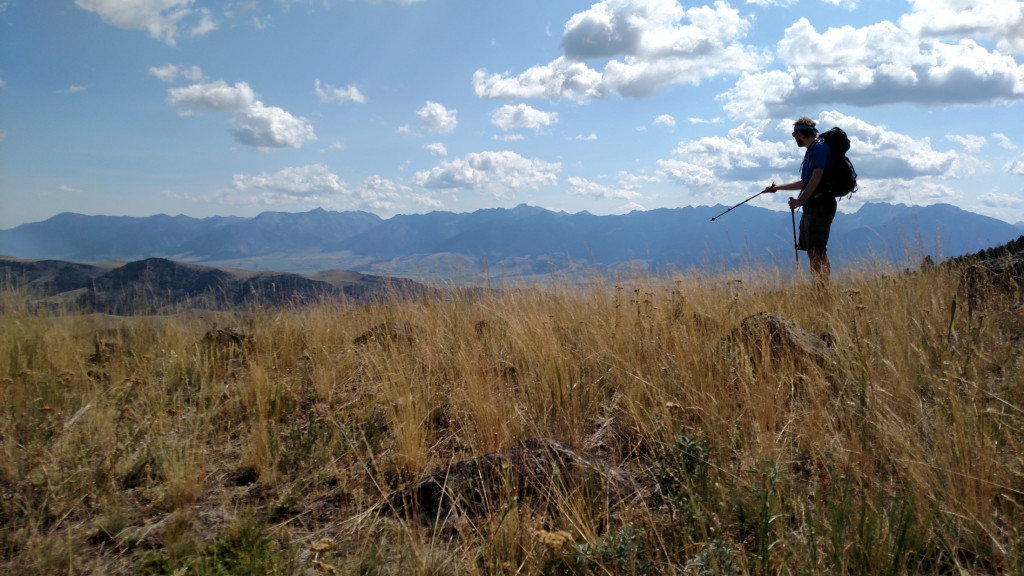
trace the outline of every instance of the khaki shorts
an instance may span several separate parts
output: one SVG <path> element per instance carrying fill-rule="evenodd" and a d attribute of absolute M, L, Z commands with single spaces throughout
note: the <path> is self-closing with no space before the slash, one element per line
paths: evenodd
<path fill-rule="evenodd" d="M 800 250 L 811 252 L 826 253 L 831 225 L 837 210 L 837 199 L 828 195 L 814 198 L 803 206 L 799 229 L 799 237 L 798 246 Z"/>

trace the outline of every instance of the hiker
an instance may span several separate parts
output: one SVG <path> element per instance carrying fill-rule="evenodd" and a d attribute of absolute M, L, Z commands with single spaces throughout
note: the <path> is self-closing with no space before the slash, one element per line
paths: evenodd
<path fill-rule="evenodd" d="M 827 252 L 827 245 L 831 225 L 837 210 L 837 199 L 820 186 L 825 172 L 832 162 L 832 154 L 827 144 L 817 138 L 816 122 L 806 117 L 802 117 L 794 123 L 793 135 L 798 146 L 806 149 L 801 168 L 801 179 L 794 182 L 781 185 L 771 185 L 764 190 L 773 193 L 779 190 L 798 190 L 799 194 L 794 198 L 790 197 L 789 204 L 791 211 L 802 207 L 797 248 L 808 253 L 811 271 L 815 278 L 821 280 L 829 280 L 831 267 Z"/>

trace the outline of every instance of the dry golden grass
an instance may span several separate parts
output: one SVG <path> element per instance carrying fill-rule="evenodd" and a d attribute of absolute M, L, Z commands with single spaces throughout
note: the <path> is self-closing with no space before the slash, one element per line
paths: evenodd
<path fill-rule="evenodd" d="M 848 274 L 825 288 L 789 281 L 770 269 L 748 274 L 741 280 L 694 275 L 534 287 L 360 306 L 333 301 L 301 308 L 119 318 L 35 309 L 15 290 L 2 293 L 0 344 L 0 572 L 11 574 L 781 574 L 1024 573 L 1024 386 L 1020 356 L 1024 320 L 1014 295 L 993 291 L 969 308 L 954 269 L 941 267 L 908 275 L 877 268 Z M 511 498 L 492 517 L 439 517 L 434 525 L 366 513 L 387 494 L 440 467 L 512 446 L 530 437 L 552 437 L 631 471 L 643 486 L 643 498 L 625 508 L 603 509 L 576 493 L 541 511 Z M 763 310 L 834 338 L 833 360 L 818 364 L 791 353 L 763 362 L 723 340 L 744 318 Z M 353 339 L 382 323 L 404 323 L 412 332 L 356 346 Z M 213 327 L 233 327 L 247 339 L 204 337 Z"/>

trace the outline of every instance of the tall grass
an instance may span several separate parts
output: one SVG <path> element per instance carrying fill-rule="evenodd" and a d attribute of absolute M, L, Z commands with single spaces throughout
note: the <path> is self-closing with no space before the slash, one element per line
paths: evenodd
<path fill-rule="evenodd" d="M 1024 573 L 1024 397 L 1019 353 L 1024 324 L 1014 295 L 993 291 L 968 306 L 956 269 L 939 267 L 908 274 L 864 267 L 824 287 L 789 280 L 776 270 L 757 270 L 739 277 L 645 276 L 453 293 L 445 297 L 357 306 L 340 300 L 302 307 L 115 317 L 36 307 L 19 291 L 3 291 L 0 306 L 0 569 L 3 573 L 295 574 L 313 571 L 368 574 L 873 574 Z M 606 509 L 575 493 L 540 511 L 510 496 L 497 513 L 487 518 L 448 517 L 429 523 L 366 514 L 385 495 L 442 466 L 503 449 L 530 437 L 553 437 L 632 472 L 641 484 L 643 497 L 625 508 Z M 731 345 L 728 336 L 745 318 L 762 310 L 780 314 L 813 333 L 829 332 L 833 345 L 830 361 Z M 405 322 L 411 337 L 383 337 L 356 346 L 355 337 L 385 322 Z M 217 338 L 214 329 L 228 327 L 245 338 Z"/>

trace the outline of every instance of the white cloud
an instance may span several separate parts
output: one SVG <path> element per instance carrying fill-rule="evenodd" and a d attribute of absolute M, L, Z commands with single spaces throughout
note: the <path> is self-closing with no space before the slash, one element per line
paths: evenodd
<path fill-rule="evenodd" d="M 799 159 L 791 140 L 767 139 L 763 136 L 767 121 L 745 123 L 732 130 L 725 136 L 706 137 L 696 140 L 681 140 L 673 153 L 674 158 L 658 160 L 659 166 L 666 176 L 684 185 L 699 188 L 705 188 L 705 194 L 710 194 L 715 183 L 725 181 L 756 181 L 770 178 L 772 170 L 789 169 L 795 163 L 799 166 Z"/>
<path fill-rule="evenodd" d="M 1018 148 L 1017 147 L 1010 138 L 1006 135 L 1002 133 L 993 133 L 992 135 L 999 143 L 1002 148 L 1010 150 Z"/>
<path fill-rule="evenodd" d="M 1005 217 L 1007 211 L 1012 211 L 1018 213 L 1024 208 L 1024 196 L 1017 194 L 1009 194 L 994 192 L 988 192 L 980 195 L 977 199 L 980 204 L 989 209 L 988 211 L 997 217 L 1001 215 Z"/>
<path fill-rule="evenodd" d="M 252 105 L 256 100 L 255 94 L 247 82 L 238 82 L 232 86 L 220 80 L 211 83 L 203 84 L 196 84 L 186 87 L 173 88 L 169 90 L 167 100 L 172 106 L 187 105 L 217 110 L 232 111 L 242 110 Z"/>
<path fill-rule="evenodd" d="M 498 98 L 507 99 L 528 98 L 549 99 L 566 98 L 577 101 L 607 98 L 606 88 L 601 85 L 601 74 L 582 63 L 569 61 L 562 56 L 546 65 L 534 67 L 515 77 L 501 74 L 488 74 L 483 70 L 478 70 L 474 73 L 472 82 L 475 94 L 480 98 Z"/>
<path fill-rule="evenodd" d="M 910 102 L 924 105 L 975 104 L 1024 98 L 1024 66 L 1018 66 L 1012 57 L 985 49 L 972 40 L 964 39 L 952 45 L 936 41 L 924 41 L 886 21 L 861 28 L 830 28 L 820 35 L 805 17 L 786 29 L 784 37 L 778 44 L 778 54 L 788 68 L 744 75 L 726 95 L 726 109 L 736 118 L 759 118 L 783 116 L 794 109 L 816 104 L 837 103 L 859 106 L 871 106 L 902 102 Z"/>
<path fill-rule="evenodd" d="M 1008 173 L 1014 175 L 1024 176 L 1024 157 L 1019 157 L 1014 159 L 1009 162 L 1004 166 L 1004 170 Z"/>
<path fill-rule="evenodd" d="M 293 197 L 299 197 L 327 193 L 345 193 L 348 189 L 342 180 L 327 167 L 323 165 L 315 164 L 298 167 L 289 167 L 275 173 L 262 172 L 256 175 L 235 174 L 233 178 L 233 189 L 240 191 L 259 190 L 267 190 Z"/>
<path fill-rule="evenodd" d="M 566 57 L 575 61 L 610 58 L 620 56 L 648 58 L 701 56 L 718 51 L 727 42 L 744 36 L 750 27 L 750 22 L 740 16 L 738 11 L 722 1 L 715 2 L 714 7 L 702 6 L 685 9 L 675 0 L 606 0 L 592 6 L 586 11 L 573 15 L 565 26 L 562 43 Z"/>
<path fill-rule="evenodd" d="M 453 132 L 457 125 L 457 110 L 448 110 L 442 105 L 428 100 L 425 105 L 417 112 L 422 128 L 427 132 L 447 134 Z"/>
<path fill-rule="evenodd" d="M 237 141 L 242 144 L 264 149 L 283 148 L 300 148 L 305 142 L 317 140 L 312 125 L 304 118 L 297 118 L 279 107 L 267 106 L 258 101 L 243 111 L 236 112 L 233 119 L 234 128 L 233 133 Z"/>
<path fill-rule="evenodd" d="M 641 193 L 629 187 L 623 186 L 609 186 L 581 177 L 571 177 L 568 179 L 569 189 L 569 194 L 580 196 L 588 196 L 597 199 L 606 199 L 637 200 L 643 197 Z"/>
<path fill-rule="evenodd" d="M 579 134 L 573 139 L 579 141 L 594 141 L 598 140 L 598 136 L 593 132 L 585 135 L 583 134 Z"/>
<path fill-rule="evenodd" d="M 654 125 L 663 125 L 670 128 L 674 128 L 676 124 L 676 121 L 674 117 L 668 114 L 663 114 L 656 117 L 654 121 Z"/>
<path fill-rule="evenodd" d="M 203 8 L 198 11 L 201 21 L 190 29 L 190 36 L 195 37 L 204 35 L 217 29 L 218 26 L 209 9 Z"/>
<path fill-rule="evenodd" d="M 766 7 L 781 7 L 779 8 L 789 7 L 800 0 L 746 0 L 746 3 Z M 836 0 L 824 0 L 827 2 L 834 3 L 834 4 L 839 2 Z"/>
<path fill-rule="evenodd" d="M 338 102 L 343 103 L 347 102 L 366 103 L 367 99 L 354 84 L 343 89 L 334 87 L 328 84 L 322 86 L 320 80 L 316 78 L 315 83 L 315 92 L 322 102 Z"/>
<path fill-rule="evenodd" d="M 939 38 L 956 39 L 969 37 L 995 40 L 1000 51 L 1024 54 L 1024 7 L 1019 0 L 911 0 L 912 11 L 900 18 L 900 25 L 912 34 L 925 38 Z"/>
<path fill-rule="evenodd" d="M 85 91 L 89 89 L 89 86 L 81 85 L 71 85 L 65 89 L 57 90 L 56 93 L 61 94 L 73 94 Z"/>
<path fill-rule="evenodd" d="M 194 0 L 74 0 L 80 8 L 97 14 L 104 20 L 120 28 L 146 30 L 152 38 L 160 39 L 169 45 L 175 45 L 180 26 L 183 20 L 196 15 L 200 21 L 191 28 L 191 36 L 203 35 L 217 27 L 209 10 L 201 9 L 197 11 L 189 8 Z"/>
<path fill-rule="evenodd" d="M 424 149 L 434 156 L 447 156 L 447 150 L 446 146 L 442 143 L 432 143 L 424 146 Z"/>
<path fill-rule="evenodd" d="M 66 185 L 59 186 L 59 191 L 66 193 L 77 194 L 81 193 L 82 191 L 81 189 L 73 187 Z"/>
<path fill-rule="evenodd" d="M 414 179 L 415 183 L 426 188 L 485 190 L 501 196 L 507 192 L 526 188 L 537 189 L 542 186 L 549 186 L 557 183 L 557 175 L 561 168 L 561 164 L 526 158 L 511 151 L 485 151 L 448 161 L 444 161 L 433 169 L 416 173 Z"/>
<path fill-rule="evenodd" d="M 558 114 L 553 112 L 544 112 L 523 104 L 516 105 L 505 105 L 493 113 L 491 123 L 505 131 L 520 128 L 539 130 L 558 122 Z"/>
<path fill-rule="evenodd" d="M 987 145 L 987 141 L 984 137 L 975 135 L 959 135 L 947 134 L 946 138 L 951 141 L 961 145 L 967 152 L 974 153 L 978 152 Z"/>
<path fill-rule="evenodd" d="M 240 144 L 264 149 L 283 148 L 300 148 L 305 142 L 317 140 L 311 122 L 303 118 L 297 118 L 279 107 L 267 106 L 258 100 L 247 82 L 239 82 L 232 86 L 223 81 L 217 81 L 212 83 L 191 85 L 187 87 L 169 89 L 167 101 L 173 106 L 187 106 L 233 112 L 233 135 Z"/>
<path fill-rule="evenodd" d="M 671 158 L 657 161 L 665 176 L 692 190 L 704 190 L 703 195 L 710 196 L 721 186 L 728 184 L 756 188 L 755 183 L 766 182 L 775 177 L 790 181 L 797 179 L 803 150 L 796 147 L 789 135 L 792 119 L 777 122 L 772 136 L 766 136 L 768 121 L 748 121 L 731 130 L 724 136 L 715 136 L 679 142 Z M 888 179 L 911 181 L 921 178 L 955 178 L 976 172 L 984 163 L 969 154 L 936 150 L 928 138 L 917 139 L 836 111 L 825 111 L 818 117 L 818 126 L 826 129 L 836 125 L 842 127 L 851 139 L 850 157 L 861 179 L 879 180 Z"/>
<path fill-rule="evenodd" d="M 938 151 L 932 145 L 930 137 L 916 139 L 881 125 L 873 125 L 857 118 L 834 111 L 825 111 L 818 117 L 819 127 L 841 126 L 851 138 L 850 158 L 854 161 L 859 174 L 872 178 L 895 178 L 910 179 L 924 177 L 954 178 L 973 172 L 974 166 L 974 157 L 953 151 Z"/>
<path fill-rule="evenodd" d="M 410 188 L 378 175 L 371 176 L 358 186 L 350 186 L 326 166 L 314 164 L 303 166 L 289 167 L 273 173 L 262 172 L 254 175 L 244 174 L 235 174 L 230 188 L 219 191 L 211 196 L 195 197 L 187 195 L 178 195 L 182 198 L 203 201 L 211 201 L 230 205 L 295 206 L 322 207 L 326 209 L 345 210 L 364 209 L 384 211 L 396 210 L 404 198 L 408 198 L 418 205 L 430 205 L 430 200 L 424 196 L 415 194 Z"/>
<path fill-rule="evenodd" d="M 398 207 L 400 199 L 411 192 L 409 188 L 379 175 L 374 175 L 367 178 L 354 192 L 355 196 L 361 204 L 374 210 L 394 210 Z"/>
<path fill-rule="evenodd" d="M 201 68 L 193 65 L 188 67 L 170 64 L 160 67 L 153 67 L 149 68 L 149 74 L 164 82 L 173 82 L 182 77 L 194 82 L 198 82 L 204 79 L 204 75 Z"/>
<path fill-rule="evenodd" d="M 713 5 L 684 9 L 674 0 L 605 0 L 571 17 L 565 26 L 562 41 L 564 55 L 545 65 L 533 67 L 518 75 L 487 74 L 484 70 L 477 70 L 473 78 L 474 92 L 481 98 L 566 98 L 577 101 L 607 98 L 612 92 L 627 97 L 649 97 L 661 86 L 686 83 L 693 84 L 714 76 L 756 70 L 767 58 L 752 48 L 735 43 L 750 29 L 750 22 L 722 0 Z M 608 60 L 603 71 L 594 70 L 584 63 L 591 60 Z"/>

